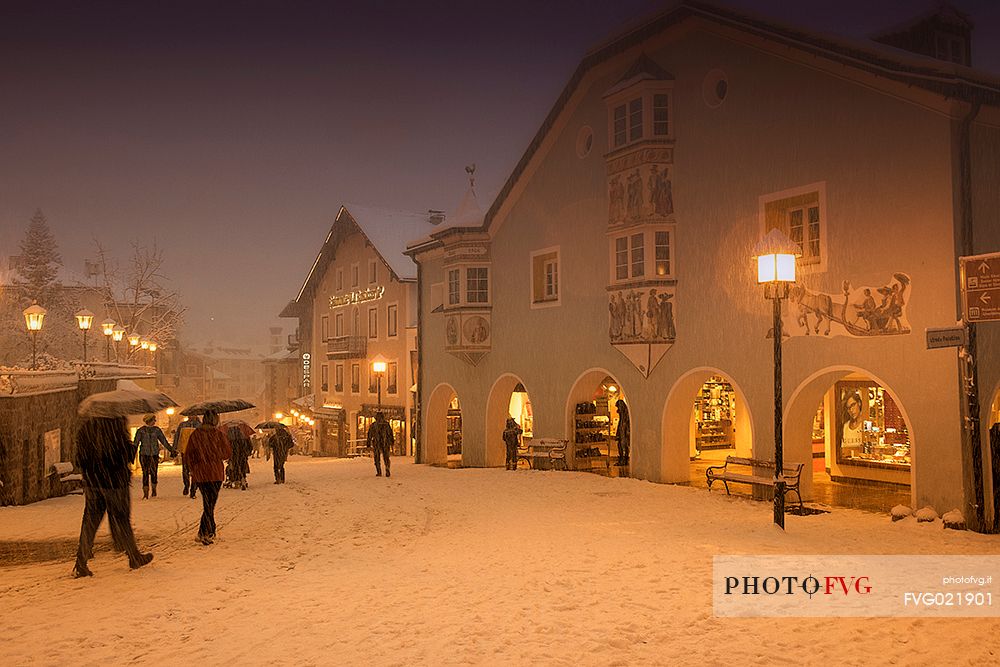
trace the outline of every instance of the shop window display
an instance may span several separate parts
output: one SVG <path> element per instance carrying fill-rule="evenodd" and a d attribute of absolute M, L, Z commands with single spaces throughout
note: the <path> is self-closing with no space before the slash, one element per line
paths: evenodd
<path fill-rule="evenodd" d="M 460 405 L 457 395 L 452 397 L 446 417 L 447 423 L 447 451 L 448 455 L 456 455 L 460 456 L 462 453 L 462 421 Z"/>
<path fill-rule="evenodd" d="M 838 464 L 909 470 L 911 461 L 908 428 L 898 407 L 884 388 L 872 381 L 842 381 L 835 385 L 836 410 L 836 456 Z"/>
<path fill-rule="evenodd" d="M 695 447 L 697 451 L 712 449 L 729 449 L 735 447 L 734 434 L 734 425 L 736 414 L 736 396 L 731 384 L 721 377 L 716 376 L 710 378 L 702 387 L 696 396 L 694 405 L 696 426 Z"/>

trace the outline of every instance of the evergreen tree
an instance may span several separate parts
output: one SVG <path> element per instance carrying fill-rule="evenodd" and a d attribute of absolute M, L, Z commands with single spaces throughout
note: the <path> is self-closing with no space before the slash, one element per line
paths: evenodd
<path fill-rule="evenodd" d="M 49 228 L 46 219 L 41 210 L 37 210 L 31 219 L 25 236 L 20 244 L 20 261 L 16 269 L 18 276 L 13 282 L 22 290 L 25 297 L 36 300 L 40 303 L 51 302 L 60 286 L 58 280 L 58 269 L 62 264 L 61 256 L 58 252 L 56 241 Z"/>

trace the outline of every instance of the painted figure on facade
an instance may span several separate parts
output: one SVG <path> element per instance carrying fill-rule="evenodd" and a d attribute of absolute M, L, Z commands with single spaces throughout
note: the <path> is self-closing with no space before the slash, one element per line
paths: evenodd
<path fill-rule="evenodd" d="M 843 302 L 835 301 L 831 295 L 813 291 L 800 284 L 793 285 L 789 292 L 789 302 L 796 307 L 796 322 L 802 334 L 819 333 L 821 325 L 825 324 L 823 335 L 831 335 L 831 325 L 840 325 L 846 334 L 859 337 L 910 333 L 910 329 L 905 320 L 905 295 L 910 283 L 910 277 L 902 273 L 893 273 L 893 281 L 874 290 L 880 295 L 882 303 L 878 303 L 872 289 L 867 287 L 860 290 L 853 289 L 849 280 L 842 283 Z M 815 319 L 810 327 L 810 318 Z M 859 290 L 861 295 L 855 296 Z"/>
<path fill-rule="evenodd" d="M 643 187 L 638 168 L 627 177 L 627 214 L 629 219 L 634 219 L 640 217 L 643 200 Z"/>
<path fill-rule="evenodd" d="M 659 301 L 657 337 L 671 341 L 675 340 L 676 335 L 673 312 L 673 304 L 669 301 L 674 296 L 671 294 L 663 293 L 659 295 Z"/>
<path fill-rule="evenodd" d="M 666 167 L 662 172 L 658 170 L 658 166 L 654 164 L 648 179 L 648 185 L 650 192 L 650 201 L 656 214 L 662 216 L 673 214 L 672 187 L 671 179 L 667 178 L 668 174 Z"/>
<path fill-rule="evenodd" d="M 610 318 L 609 333 L 612 340 L 616 340 L 622 336 L 624 327 L 624 302 L 620 291 L 611 295 L 609 302 L 609 310 Z"/>
<path fill-rule="evenodd" d="M 623 220 L 625 216 L 625 188 L 621 181 L 620 175 L 616 175 L 611 181 L 609 185 L 609 220 L 612 224 Z"/>
<path fill-rule="evenodd" d="M 609 335 L 612 343 L 637 342 L 654 342 L 673 341 L 675 337 L 673 306 L 670 300 L 674 295 L 652 289 L 647 292 L 633 290 L 626 292 L 619 291 L 609 296 Z"/>
<path fill-rule="evenodd" d="M 616 437 L 618 444 L 618 454 L 617 465 L 627 465 L 630 457 L 630 420 L 628 408 L 624 400 L 620 398 L 614 403 L 618 413 L 619 420 L 616 432 Z"/>

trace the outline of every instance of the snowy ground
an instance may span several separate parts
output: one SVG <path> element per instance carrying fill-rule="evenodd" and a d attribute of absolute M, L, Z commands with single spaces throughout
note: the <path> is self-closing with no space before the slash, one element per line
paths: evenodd
<path fill-rule="evenodd" d="M 369 461 L 291 458 L 284 487 L 270 484 L 264 462 L 258 462 L 248 492 L 224 490 L 218 504 L 219 540 L 208 548 L 193 542 L 201 503 L 181 496 L 178 468 L 162 467 L 159 499 L 134 502 L 134 521 L 141 545 L 155 552 L 153 564 L 132 573 L 124 557 L 101 548 L 91 566 L 96 576 L 76 581 L 69 576 L 83 503 L 79 495 L 0 511 L 0 541 L 47 540 L 66 550 L 64 560 L 0 566 L 0 660 L 4 665 L 225 664 L 341 665 L 346 664 L 554 664 L 558 665 L 713 664 L 998 664 L 1000 619 L 725 619 L 712 615 L 711 574 L 713 554 L 979 554 L 1000 552 L 1000 539 L 907 521 L 892 524 L 886 516 L 846 510 L 818 516 L 789 517 L 785 535 L 770 527 L 770 505 L 694 489 L 577 473 L 434 468 L 395 461 L 392 479 L 375 478 Z M 109 539 L 105 523 L 97 537 L 105 547 Z M 24 559 L 35 552 L 23 544 Z"/>

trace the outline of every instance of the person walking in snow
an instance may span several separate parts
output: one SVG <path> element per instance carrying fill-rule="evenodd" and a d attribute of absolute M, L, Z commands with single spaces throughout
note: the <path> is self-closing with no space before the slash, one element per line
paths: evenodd
<path fill-rule="evenodd" d="M 97 529 L 106 513 L 114 542 L 126 552 L 131 569 L 143 567 L 153 559 L 153 554 L 139 552 L 130 520 L 131 502 L 130 494 L 131 472 L 130 466 L 134 455 L 134 446 L 129 438 L 124 417 L 101 417 L 86 420 L 78 430 L 76 446 L 76 464 L 83 476 L 85 504 L 77 553 L 73 573 L 76 578 L 94 575 L 86 563 L 93 555 L 93 544 Z"/>
<path fill-rule="evenodd" d="M 227 436 L 232 447 L 232 456 L 229 462 L 228 470 L 229 474 L 227 481 L 229 487 L 247 490 L 247 476 L 249 472 L 248 459 L 251 453 L 253 445 L 245 433 L 237 426 L 230 426 L 227 430 Z"/>
<path fill-rule="evenodd" d="M 196 489 L 194 484 L 190 483 L 190 474 L 189 463 L 186 454 L 186 448 L 190 437 L 194 429 L 198 428 L 201 424 L 200 420 L 196 417 L 192 417 L 181 423 L 177 428 L 174 435 L 173 449 L 181 454 L 182 465 L 183 495 L 190 495 L 191 499 L 195 498 Z"/>
<path fill-rule="evenodd" d="M 219 427 L 219 418 L 217 413 L 210 411 L 204 414 L 202 424 L 191 434 L 185 454 L 189 461 L 192 484 L 202 492 L 203 510 L 197 540 L 206 545 L 212 544 L 216 531 L 214 511 L 225 474 L 224 462 L 232 456 L 232 449 L 227 437 Z"/>
<path fill-rule="evenodd" d="M 390 477 L 390 450 L 394 443 L 394 436 L 390 425 L 381 411 L 375 413 L 375 421 L 369 428 L 367 434 L 367 445 L 372 451 L 377 477 L 382 475 L 380 459 L 384 460 L 386 477 Z"/>
<path fill-rule="evenodd" d="M 152 497 L 157 497 L 157 480 L 158 466 L 160 459 L 160 443 L 174 456 L 178 454 L 168 442 L 163 432 L 156 424 L 156 416 L 150 413 L 144 417 L 144 426 L 137 429 L 133 443 L 138 449 L 139 459 L 143 475 L 142 479 L 143 499 L 148 499 L 150 495 L 150 483 L 152 488 Z"/>
<path fill-rule="evenodd" d="M 291 435 L 285 427 L 282 426 L 275 429 L 273 433 L 268 440 L 268 446 L 271 452 L 275 480 L 274 484 L 281 484 L 285 483 L 285 464 L 290 451 L 294 446 L 294 442 Z"/>
<path fill-rule="evenodd" d="M 504 431 L 502 437 L 506 447 L 506 470 L 517 470 L 517 452 L 520 442 L 520 437 L 523 431 L 512 417 L 508 417 L 506 421 L 506 426 Z"/>

